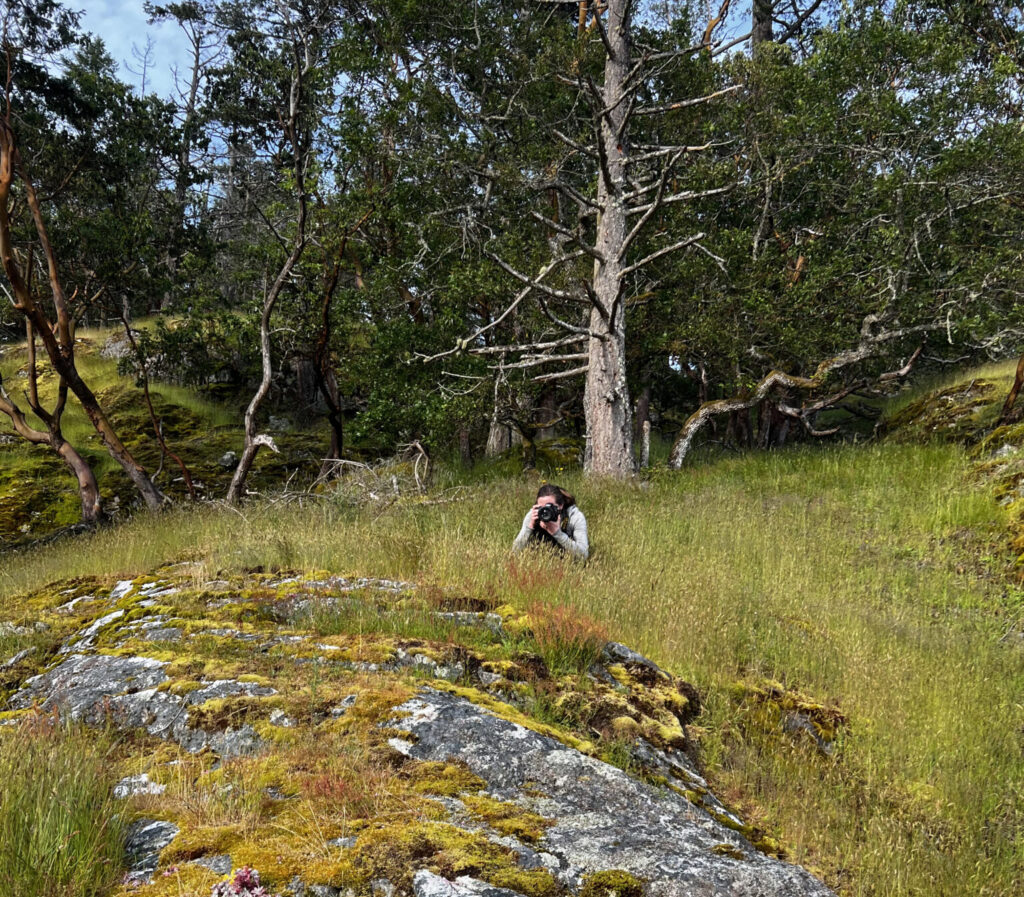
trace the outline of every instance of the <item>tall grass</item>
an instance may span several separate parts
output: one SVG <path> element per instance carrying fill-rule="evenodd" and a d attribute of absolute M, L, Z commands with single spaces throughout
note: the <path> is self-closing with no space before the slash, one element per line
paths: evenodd
<path fill-rule="evenodd" d="M 219 508 L 137 518 L 127 525 L 37 552 L 5 556 L 0 575 L 0 609 L 11 596 L 48 580 L 86 574 L 131 575 L 171 560 L 189 561 L 196 580 L 249 568 L 302 568 L 418 580 L 527 607 L 536 602 L 578 611 L 704 691 L 702 750 L 714 786 L 787 844 L 793 858 L 819 871 L 845 895 L 1008 895 L 1024 892 L 1024 758 L 1024 645 L 1006 635 L 1023 610 L 1021 593 L 1001 579 L 1002 512 L 987 495 L 965 485 L 967 462 L 955 447 L 882 445 L 753 455 L 657 476 L 648 484 L 603 484 L 566 478 L 590 524 L 594 553 L 588 565 L 565 564 L 544 556 L 509 558 L 508 549 L 536 489 L 535 481 L 505 480 L 477 486 L 460 501 L 360 510 L 327 501 L 310 507 L 253 505 L 236 512 Z M 736 681 L 772 678 L 839 707 L 851 722 L 834 757 L 822 757 L 738 708 L 732 695 Z"/>
<path fill-rule="evenodd" d="M 38 720 L 0 738 L 0 892 L 7 897 L 92 897 L 106 893 L 120 878 L 124 859 L 124 822 L 117 814 L 111 792 L 110 768 L 102 741 L 73 728 Z"/>

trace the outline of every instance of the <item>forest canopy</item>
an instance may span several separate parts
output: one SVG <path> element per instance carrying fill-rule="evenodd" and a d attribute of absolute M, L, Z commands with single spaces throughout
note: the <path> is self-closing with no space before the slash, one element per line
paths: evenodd
<path fill-rule="evenodd" d="M 179 28 L 189 50 L 168 96 L 153 94 L 144 62 L 132 81 L 71 8 L 53 0 L 13 0 L 5 5 L 2 42 L 8 74 L 0 126 L 0 254 L 3 265 L 0 341 L 27 341 L 26 386 L 0 382 L 0 426 L 57 453 L 77 478 L 87 521 L 104 513 L 92 464 L 61 428 L 67 402 L 80 404 L 105 449 L 151 508 L 167 500 L 116 425 L 75 354 L 77 328 L 121 328 L 123 373 L 227 394 L 245 412 L 228 499 L 238 502 L 257 452 L 277 447 L 266 431 L 268 415 L 286 413 L 323 424 L 322 460 L 384 456 L 404 445 L 468 460 L 521 447 L 528 465 L 539 435 L 564 434 L 593 475 L 626 476 L 646 461 L 646 432 L 671 444 L 669 463 L 678 468 L 700 438 L 761 447 L 838 434 L 871 418 L 870 398 L 916 374 L 958 363 L 1019 355 L 1024 347 L 1022 288 L 1024 24 L 1017 5 L 997 0 L 675 2 L 592 0 L 204 0 L 144 4 L 149 18 Z M 154 441 L 180 464 L 191 495 L 188 461 L 167 445 L 147 391 Z"/>

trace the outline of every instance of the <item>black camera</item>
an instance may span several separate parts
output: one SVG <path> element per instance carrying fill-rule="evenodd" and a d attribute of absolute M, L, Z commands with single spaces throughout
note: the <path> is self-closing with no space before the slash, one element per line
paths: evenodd
<path fill-rule="evenodd" d="M 558 520 L 560 516 L 560 511 L 556 504 L 549 503 L 540 506 L 537 513 L 537 518 L 538 522 L 552 522 Z"/>

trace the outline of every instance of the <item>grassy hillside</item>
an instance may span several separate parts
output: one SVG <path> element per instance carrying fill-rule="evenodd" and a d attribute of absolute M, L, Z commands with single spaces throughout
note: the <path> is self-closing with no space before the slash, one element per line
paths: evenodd
<path fill-rule="evenodd" d="M 1022 732 L 1024 679 L 1019 622 L 1024 606 L 1022 591 L 1002 577 L 1004 513 L 985 492 L 968 485 L 971 461 L 955 447 L 887 445 L 785 453 L 736 459 L 641 486 L 599 486 L 573 480 L 594 535 L 595 556 L 587 567 L 508 558 L 507 547 L 535 486 L 519 481 L 495 482 L 448 504 L 393 505 L 383 512 L 326 503 L 312 507 L 254 505 L 241 514 L 217 509 L 136 518 L 125 526 L 10 560 L 0 574 L 4 605 L 40 581 L 84 575 L 133 575 L 169 561 L 191 560 L 196 579 L 242 570 L 304 568 L 417 580 L 524 606 L 538 601 L 572 608 L 706 690 L 707 713 L 701 721 L 703 754 L 715 785 L 786 846 L 792 858 L 820 872 L 844 894 L 1012 894 L 1021 888 Z M 796 701 L 829 707 L 842 732 L 838 751 L 826 756 L 806 732 L 784 732 L 784 708 Z"/>
<path fill-rule="evenodd" d="M 1020 519 L 1018 495 L 1007 490 L 1024 453 L 1009 431 L 985 437 L 1012 370 L 1008 367 L 905 398 L 888 418 L 889 440 L 867 446 L 819 447 L 737 457 L 632 484 L 600 484 L 566 477 L 590 523 L 595 554 L 587 566 L 566 565 L 548 558 L 509 558 L 508 547 L 537 484 L 527 478 L 496 479 L 385 506 L 356 506 L 340 497 L 312 504 L 253 504 L 238 512 L 216 507 L 137 516 L 126 524 L 52 547 L 6 557 L 0 571 L 0 620 L 18 606 L 18 595 L 43 583 L 82 576 L 131 577 L 176 562 L 198 582 L 243 571 L 314 570 L 415 581 L 520 607 L 547 605 L 568 608 L 702 688 L 706 711 L 698 722 L 703 759 L 715 789 L 779 842 L 790 858 L 818 872 L 843 895 L 1009 895 L 1024 892 L 1024 601 L 1007 535 Z M 951 388 L 956 421 L 972 415 L 974 424 L 936 430 L 929 403 Z M 827 753 L 811 729 L 787 725 L 792 708 L 801 708 L 838 737 Z M 948 442 L 944 430 L 971 434 Z M 977 388 L 998 377 L 980 399 Z"/>
<path fill-rule="evenodd" d="M 80 505 L 73 477 L 47 447 L 32 446 L 16 437 L 6 416 L 0 416 L 0 525 L 0 549 L 45 536 L 80 520 Z M 227 450 L 242 451 L 242 418 L 247 395 L 220 402 L 194 390 L 155 381 L 151 386 L 151 397 L 170 449 L 185 458 L 202 499 L 223 498 L 232 472 L 216 463 Z M 153 475 L 159 470 L 157 485 L 176 500 L 188 496 L 178 468 L 169 457 L 163 460 L 141 390 L 131 378 L 119 376 L 115 359 L 101 357 L 101 349 L 115 330 L 82 330 L 77 333 L 76 352 L 80 371 L 101 402 L 126 446 Z M 278 487 L 295 473 L 301 481 L 315 475 L 327 439 L 325 429 L 314 426 L 307 430 L 291 429 L 273 432 L 282 454 L 261 451 L 253 468 L 250 489 L 261 490 Z M 75 398 L 71 397 L 64 418 L 63 434 L 91 463 L 99 481 L 106 511 L 116 518 L 136 501 L 134 490 L 119 466 L 109 457 Z M 24 344 L 0 345 L 0 371 L 9 392 L 27 414 L 29 410 L 24 395 L 27 354 Z M 39 380 L 44 407 L 52 407 L 57 385 L 56 377 L 48 371 Z M 31 413 L 30 424 L 45 429 Z"/>

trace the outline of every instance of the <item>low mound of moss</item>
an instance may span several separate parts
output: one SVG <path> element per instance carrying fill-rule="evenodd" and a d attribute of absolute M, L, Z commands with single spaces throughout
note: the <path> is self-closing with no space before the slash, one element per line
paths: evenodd
<path fill-rule="evenodd" d="M 929 392 L 913 400 L 891 415 L 884 418 L 879 427 L 878 434 L 894 440 L 919 443 L 936 439 L 968 445 L 975 443 L 994 427 L 1009 386 L 1004 389 L 1001 381 L 988 378 L 970 378 L 964 381 Z"/>

